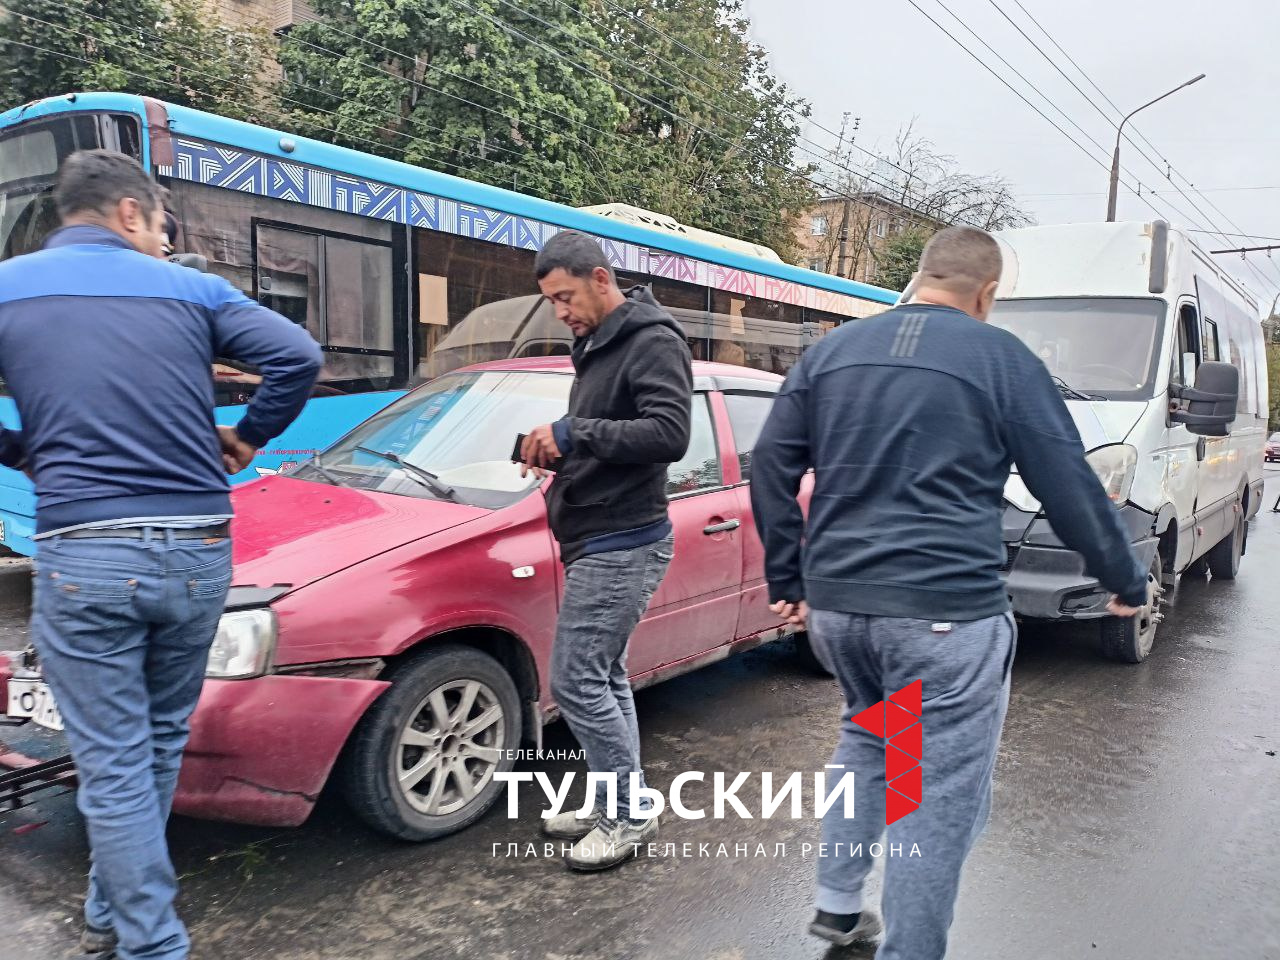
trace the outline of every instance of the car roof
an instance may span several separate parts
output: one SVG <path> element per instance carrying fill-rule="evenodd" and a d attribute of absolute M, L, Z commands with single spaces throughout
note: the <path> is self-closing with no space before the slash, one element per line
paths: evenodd
<path fill-rule="evenodd" d="M 762 390 L 768 392 L 776 392 L 783 382 L 783 377 L 773 373 L 736 365 L 706 361 L 693 361 L 692 368 L 696 389 L 705 390 Z M 512 359 L 487 362 L 464 367 L 454 372 L 518 371 L 573 374 L 572 360 L 566 356 Z"/>

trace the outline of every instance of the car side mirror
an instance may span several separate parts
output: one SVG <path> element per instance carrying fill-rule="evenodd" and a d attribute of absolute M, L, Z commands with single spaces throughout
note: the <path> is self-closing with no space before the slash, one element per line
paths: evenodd
<path fill-rule="evenodd" d="M 1204 361 L 1198 367 L 1195 387 L 1179 386 L 1171 388 L 1171 399 L 1183 402 L 1170 411 L 1170 422 L 1185 424 L 1189 432 L 1197 435 L 1220 437 L 1228 435 L 1230 426 L 1236 417 L 1239 394 L 1239 371 L 1233 364 L 1219 361 Z"/>

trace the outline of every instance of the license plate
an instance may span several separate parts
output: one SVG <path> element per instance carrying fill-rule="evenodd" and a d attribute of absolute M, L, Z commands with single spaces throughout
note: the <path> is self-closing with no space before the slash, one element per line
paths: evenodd
<path fill-rule="evenodd" d="M 63 721 L 52 693 L 47 684 L 39 680 L 9 679 L 8 684 L 8 716 L 30 718 L 37 724 L 52 730 L 63 730 Z"/>

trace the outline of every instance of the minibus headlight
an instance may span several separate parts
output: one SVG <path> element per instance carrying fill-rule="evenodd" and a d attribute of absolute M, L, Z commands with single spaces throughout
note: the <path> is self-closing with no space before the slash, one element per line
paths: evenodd
<path fill-rule="evenodd" d="M 1109 498 L 1116 504 L 1122 504 L 1128 501 L 1134 479 L 1137 462 L 1137 450 L 1128 444 L 1115 444 L 1097 448 L 1087 455 L 1086 460 L 1097 476 Z"/>
<path fill-rule="evenodd" d="M 274 613 L 267 607 L 226 613 L 220 619 L 217 632 L 209 654 L 206 677 L 221 679 L 241 679 L 262 675 L 268 667 L 276 640 L 276 621 Z"/>

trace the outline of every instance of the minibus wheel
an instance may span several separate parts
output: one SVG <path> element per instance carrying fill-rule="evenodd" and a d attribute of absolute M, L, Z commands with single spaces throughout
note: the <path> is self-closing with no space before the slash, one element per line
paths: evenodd
<path fill-rule="evenodd" d="M 1232 532 L 1206 554 L 1208 568 L 1214 579 L 1234 580 L 1238 572 L 1243 551 L 1245 532 L 1245 525 L 1241 514 L 1237 518 Z"/>
<path fill-rule="evenodd" d="M 522 727 L 521 703 L 515 683 L 498 661 L 484 652 L 460 645 L 448 644 L 428 648 L 399 665 L 388 677 L 392 685 L 371 707 L 356 729 L 344 758 L 343 783 L 345 795 L 354 812 L 376 830 L 404 840 L 421 841 L 442 837 L 467 827 L 488 810 L 503 791 L 494 775 L 514 767 L 514 751 L 520 746 Z"/>
<path fill-rule="evenodd" d="M 1158 549 L 1153 557 L 1147 579 L 1147 602 L 1132 618 L 1108 617 L 1101 621 L 1101 640 L 1103 652 L 1108 658 L 1122 662 L 1137 663 L 1146 659 L 1153 646 L 1157 627 L 1163 618 L 1161 577 L 1163 569 Z"/>

